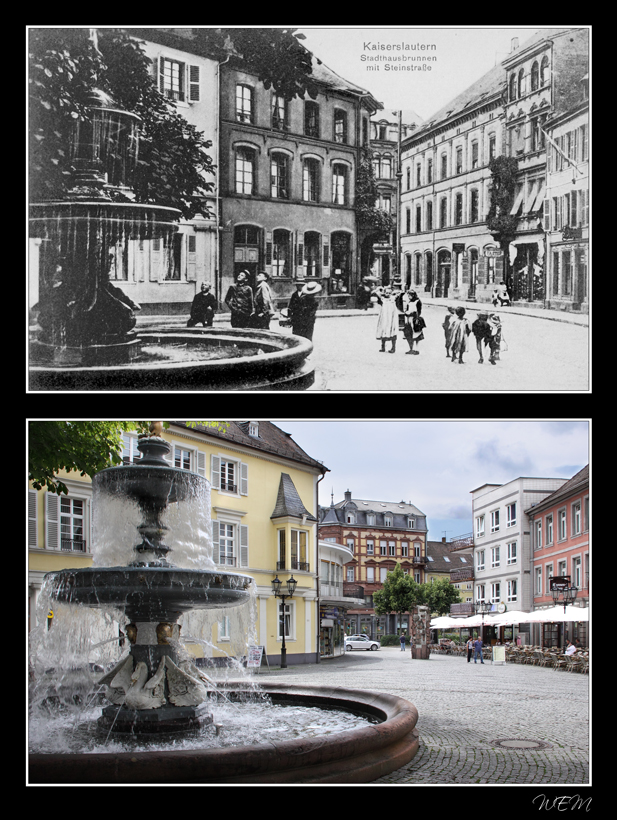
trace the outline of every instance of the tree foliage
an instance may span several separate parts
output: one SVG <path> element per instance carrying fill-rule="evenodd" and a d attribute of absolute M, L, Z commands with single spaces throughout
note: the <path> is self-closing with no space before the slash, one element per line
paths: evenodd
<path fill-rule="evenodd" d="M 192 30 L 196 43 L 208 53 L 223 59 L 231 54 L 239 59 L 248 72 L 256 74 L 267 89 L 271 88 L 289 100 L 296 96 L 303 97 L 308 93 L 314 100 L 318 95 L 318 87 L 312 75 L 312 55 L 300 42 L 305 37 L 295 29 L 289 28 L 275 29 L 197 28 Z"/>
<path fill-rule="evenodd" d="M 410 611 L 414 606 L 424 605 L 428 606 L 431 613 L 441 615 L 447 614 L 450 609 L 450 604 L 460 602 L 460 596 L 458 591 L 450 582 L 448 578 L 441 578 L 434 582 L 421 584 L 416 583 L 411 575 L 404 574 L 402 567 L 397 563 L 395 569 L 387 573 L 386 579 L 381 590 L 377 590 L 373 595 L 374 610 L 377 615 L 392 613 L 400 614 Z"/>
<path fill-rule="evenodd" d="M 381 615 L 392 612 L 400 614 L 408 611 L 413 607 L 424 603 L 423 585 L 418 584 L 410 575 L 404 573 L 401 565 L 397 563 L 395 569 L 387 573 L 386 579 L 381 590 L 377 590 L 373 595 L 373 601 L 376 614 Z"/>
<path fill-rule="evenodd" d="M 451 584 L 449 579 L 444 577 L 425 585 L 425 601 L 430 610 L 431 614 L 435 614 L 439 616 L 449 614 L 451 604 L 461 602 L 459 591 Z"/>
<path fill-rule="evenodd" d="M 175 103 L 160 93 L 151 72 L 151 62 L 137 42 L 120 29 L 99 29 L 97 47 L 88 35 L 88 29 L 33 29 L 30 33 L 30 97 L 29 104 L 30 138 L 29 174 L 31 200 L 58 199 L 66 194 L 71 180 L 69 145 L 75 120 L 89 118 L 88 95 L 96 87 L 111 96 L 121 109 L 138 115 L 141 119 L 140 148 L 134 184 L 136 202 L 154 203 L 179 209 L 184 217 L 189 218 L 200 212 L 208 214 L 204 199 L 214 186 L 204 175 L 215 173 L 212 161 L 206 150 L 212 145 L 198 130 L 177 113 Z"/>
<path fill-rule="evenodd" d="M 378 197 L 378 189 L 374 174 L 370 153 L 367 148 L 362 148 L 356 174 L 355 199 L 355 208 L 359 229 L 367 234 L 375 237 L 374 241 L 387 239 L 393 226 L 392 218 L 387 212 L 375 207 Z"/>
<path fill-rule="evenodd" d="M 28 430 L 29 446 L 29 479 L 36 490 L 45 488 L 50 492 L 68 494 L 68 487 L 57 477 L 60 471 L 70 472 L 75 471 L 91 477 L 97 472 L 110 466 L 122 463 L 122 433 L 130 431 L 146 434 L 149 429 L 150 421 L 30 421 Z M 201 425 L 224 431 L 229 423 L 218 421 L 193 421 L 185 423 L 192 427 Z M 169 428 L 169 422 L 164 422 L 164 427 Z"/>
<path fill-rule="evenodd" d="M 502 155 L 491 159 L 489 166 L 491 174 L 491 199 L 487 219 L 488 230 L 496 236 L 497 241 L 503 244 L 509 243 L 515 237 L 518 222 L 517 217 L 511 214 L 516 188 L 516 177 L 519 164 L 515 158 Z"/>

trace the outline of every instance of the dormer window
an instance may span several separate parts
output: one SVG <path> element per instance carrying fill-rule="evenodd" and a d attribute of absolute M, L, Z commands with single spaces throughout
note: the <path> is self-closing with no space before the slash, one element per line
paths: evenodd
<path fill-rule="evenodd" d="M 392 520 L 392 516 L 388 514 L 387 513 L 384 517 L 384 526 L 389 527 L 393 526 Z"/>
<path fill-rule="evenodd" d="M 355 513 L 351 512 L 347 512 L 346 515 L 346 523 L 351 524 L 355 524 Z"/>
<path fill-rule="evenodd" d="M 415 519 L 413 518 L 408 518 L 408 528 L 413 529 L 415 528 Z"/>
<path fill-rule="evenodd" d="M 257 421 L 249 421 L 249 435 L 253 437 L 259 437 L 259 422 Z"/>

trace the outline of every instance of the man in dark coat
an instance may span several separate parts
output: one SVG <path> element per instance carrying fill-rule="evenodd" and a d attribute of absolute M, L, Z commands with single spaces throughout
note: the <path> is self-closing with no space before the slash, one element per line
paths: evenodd
<path fill-rule="evenodd" d="M 253 313 L 253 293 L 252 289 L 248 283 L 248 271 L 241 271 L 237 277 L 236 283 L 231 285 L 228 290 L 225 301 L 231 312 L 231 326 L 237 328 L 246 328 L 250 326 L 251 316 Z"/>
<path fill-rule="evenodd" d="M 288 311 L 292 326 L 292 333 L 312 340 L 314 326 L 318 304 L 316 296 L 322 289 L 318 283 L 312 282 L 306 284 L 304 278 L 300 277 L 296 280 L 297 291 L 292 294 L 289 302 Z"/>
<path fill-rule="evenodd" d="M 217 307 L 217 301 L 215 296 L 210 292 L 211 288 L 210 283 L 202 283 L 200 290 L 194 297 L 191 307 L 190 317 L 187 323 L 187 327 L 192 327 L 199 324 L 212 327 L 214 314 Z"/>

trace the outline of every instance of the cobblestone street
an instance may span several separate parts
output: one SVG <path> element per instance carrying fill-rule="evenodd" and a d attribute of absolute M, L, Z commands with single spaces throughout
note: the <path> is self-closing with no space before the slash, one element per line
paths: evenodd
<path fill-rule="evenodd" d="M 537 784 L 547 786 L 559 784 L 589 785 L 589 676 L 527 665 L 509 664 L 502 666 L 468 664 L 464 658 L 432 654 L 429 661 L 411 659 L 409 648 L 403 656 L 398 647 L 384 647 L 378 652 L 354 652 L 310 666 L 297 666 L 282 670 L 262 671 L 259 676 L 264 682 L 285 679 L 294 684 L 328 685 L 388 692 L 408 700 L 417 707 L 419 714 L 417 728 L 420 738 L 420 750 L 410 764 L 378 780 L 377 784 L 470 785 L 484 784 L 503 785 Z"/>

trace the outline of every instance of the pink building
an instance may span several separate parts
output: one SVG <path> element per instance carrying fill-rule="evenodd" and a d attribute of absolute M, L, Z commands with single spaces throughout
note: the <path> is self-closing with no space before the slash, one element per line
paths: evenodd
<path fill-rule="evenodd" d="M 589 466 L 587 465 L 557 490 L 540 502 L 525 511 L 529 518 L 531 527 L 531 540 L 533 547 L 533 606 L 535 610 L 554 606 L 550 586 L 550 578 L 558 576 L 569 576 L 571 585 L 578 589 L 575 605 L 584 607 L 589 605 Z M 568 624 L 541 624 L 544 630 L 542 645 L 554 645 L 556 638 L 579 638 L 583 646 L 587 644 L 586 623 Z M 565 629 L 565 634 L 558 634 Z"/>

